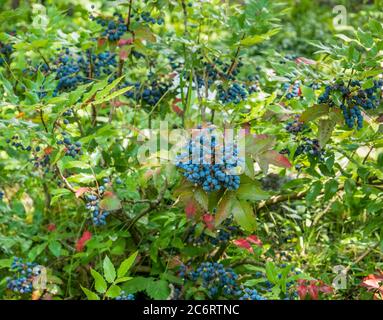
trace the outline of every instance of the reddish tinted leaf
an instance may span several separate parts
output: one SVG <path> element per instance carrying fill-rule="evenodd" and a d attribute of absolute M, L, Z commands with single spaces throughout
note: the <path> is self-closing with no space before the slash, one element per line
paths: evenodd
<path fill-rule="evenodd" d="M 316 61 L 303 57 L 299 57 L 295 60 L 296 62 L 297 63 L 298 63 L 310 65 L 316 64 Z"/>
<path fill-rule="evenodd" d="M 213 230 L 214 228 L 214 220 L 215 220 L 213 215 L 209 214 L 205 214 L 204 216 L 203 214 L 203 220 L 205 224 L 208 229 Z"/>
<path fill-rule="evenodd" d="M 106 211 L 112 211 L 117 210 L 121 208 L 121 203 L 117 196 L 111 192 L 110 191 L 106 191 L 104 194 L 103 199 L 100 201 L 99 206 L 102 209 Z"/>
<path fill-rule="evenodd" d="M 87 241 L 89 241 L 92 237 L 92 233 L 86 230 L 87 231 L 84 231 L 82 236 L 78 240 L 76 244 L 76 251 L 79 252 L 83 251 L 85 245 Z"/>
<path fill-rule="evenodd" d="M 76 197 L 78 198 L 80 197 L 85 193 L 91 190 L 89 189 L 91 188 L 85 187 L 81 187 L 77 189 L 75 193 Z"/>
<path fill-rule="evenodd" d="M 297 287 L 297 292 L 299 296 L 300 300 L 304 300 L 307 294 L 307 290 L 308 292 L 306 285 L 302 284 Z"/>
<path fill-rule="evenodd" d="M 279 167 L 289 168 L 292 166 L 288 159 L 277 151 L 275 150 L 270 150 L 263 153 L 263 154 L 259 156 L 261 159 L 269 164 L 272 164 Z"/>
<path fill-rule="evenodd" d="M 184 112 L 183 111 L 180 107 L 175 104 L 173 104 L 172 107 L 172 109 L 177 115 L 182 116 Z"/>
<path fill-rule="evenodd" d="M 242 238 L 238 239 L 237 239 L 232 242 L 237 246 L 241 248 L 247 249 L 250 253 L 253 253 L 253 249 L 250 244 L 246 239 Z"/>
<path fill-rule="evenodd" d="M 307 286 L 307 290 L 310 296 L 313 300 L 318 300 L 319 294 L 319 286 L 318 288 L 317 283 L 314 279 L 314 281 L 311 281 L 309 285 Z"/>
<path fill-rule="evenodd" d="M 106 38 L 99 38 L 97 41 L 98 46 L 101 47 L 106 43 Z"/>
<path fill-rule="evenodd" d="M 131 45 L 133 43 L 133 39 L 129 38 L 130 39 L 120 39 L 117 44 L 119 45 L 117 46 Z"/>
<path fill-rule="evenodd" d="M 256 245 L 260 247 L 262 247 L 263 244 L 261 240 L 255 235 L 250 235 L 252 236 L 248 236 L 246 239 L 247 241 Z"/>
<path fill-rule="evenodd" d="M 51 146 L 49 146 L 45 148 L 44 151 L 45 154 L 48 155 L 52 153 L 53 149 Z"/>
<path fill-rule="evenodd" d="M 194 201 L 192 201 L 192 200 L 188 202 L 185 208 L 186 217 L 189 219 L 193 218 L 195 215 L 197 211 L 197 207 Z"/>
<path fill-rule="evenodd" d="M 49 223 L 47 226 L 47 230 L 50 232 L 52 232 L 52 231 L 56 230 L 56 225 L 53 223 Z"/>
<path fill-rule="evenodd" d="M 377 275 L 371 274 L 369 275 L 362 280 L 361 286 L 365 287 L 369 290 L 377 290 L 383 293 L 383 273 Z"/>
<path fill-rule="evenodd" d="M 119 55 L 120 59 L 125 61 L 126 60 L 128 59 L 130 50 L 127 50 L 121 49 L 119 53 Z"/>

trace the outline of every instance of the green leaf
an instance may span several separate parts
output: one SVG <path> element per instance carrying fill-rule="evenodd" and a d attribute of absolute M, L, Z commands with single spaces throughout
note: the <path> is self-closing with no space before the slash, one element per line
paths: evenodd
<path fill-rule="evenodd" d="M 234 194 L 233 192 L 226 192 L 224 196 L 221 199 L 218 205 L 216 214 L 215 215 L 215 226 L 219 226 L 231 213 L 231 210 L 235 199 Z"/>
<path fill-rule="evenodd" d="M 312 107 L 304 111 L 300 117 L 300 121 L 305 122 L 309 122 L 323 116 L 328 114 L 329 112 L 329 106 L 324 104 L 319 104 L 321 105 L 315 105 Z"/>
<path fill-rule="evenodd" d="M 120 277 L 122 278 L 117 278 L 114 283 L 117 284 L 119 283 L 128 281 L 133 279 L 133 277 Z"/>
<path fill-rule="evenodd" d="M 120 287 L 116 285 L 112 285 L 108 290 L 105 295 L 107 297 L 111 298 L 115 298 L 119 296 L 121 292 L 121 288 Z"/>
<path fill-rule="evenodd" d="M 114 267 L 108 256 L 105 256 L 103 263 L 104 276 L 107 282 L 111 283 L 115 280 L 116 276 L 116 272 Z"/>
<path fill-rule="evenodd" d="M 308 204 L 308 205 L 312 204 L 314 200 L 316 200 L 322 189 L 322 182 L 318 181 L 315 181 L 311 186 L 306 196 L 306 200 Z"/>
<path fill-rule="evenodd" d="M 149 286 L 147 286 L 146 290 L 150 298 L 154 299 L 155 300 L 166 300 L 170 293 L 170 289 L 167 281 L 163 280 L 153 281 Z"/>
<path fill-rule="evenodd" d="M 113 211 L 121 209 L 121 203 L 117 196 L 111 193 L 108 194 L 107 193 L 99 203 L 99 207 L 105 211 Z"/>
<path fill-rule="evenodd" d="M 128 258 L 123 261 L 119 267 L 117 271 L 117 277 L 120 278 L 125 276 L 130 269 L 134 262 L 138 254 L 138 251 L 137 251 L 134 253 Z"/>
<path fill-rule="evenodd" d="M 237 195 L 238 199 L 243 200 L 254 201 L 258 201 L 268 199 L 270 196 L 270 194 L 262 189 L 260 185 L 260 184 L 255 181 L 249 183 L 241 184 L 238 190 L 237 191 Z"/>
<path fill-rule="evenodd" d="M 48 246 L 49 249 L 55 257 L 59 257 L 61 253 L 62 246 L 60 242 L 57 241 L 53 241 L 49 243 Z"/>
<path fill-rule="evenodd" d="M 87 296 L 88 300 L 100 300 L 100 299 L 97 294 L 93 292 L 82 286 L 81 287 L 81 288 L 85 294 Z"/>
<path fill-rule="evenodd" d="M 241 201 L 236 199 L 233 204 L 232 212 L 235 220 L 239 225 L 247 231 L 254 231 L 256 228 L 256 221 L 252 206 L 246 201 L 241 200 Z"/>
<path fill-rule="evenodd" d="M 329 140 L 331 138 L 333 130 L 334 130 L 336 123 L 335 121 L 328 119 L 321 119 L 319 120 L 318 129 L 319 127 L 318 134 L 318 139 L 320 147 L 323 148 Z"/>
<path fill-rule="evenodd" d="M 91 269 L 91 274 L 95 281 L 95 288 L 98 293 L 103 293 L 105 292 L 107 288 L 107 284 L 102 275 L 95 270 L 93 269 Z"/>
<path fill-rule="evenodd" d="M 337 180 L 333 179 L 325 183 L 324 190 L 324 201 L 328 201 L 329 200 L 335 195 L 338 190 L 338 188 L 339 184 L 338 184 Z"/>

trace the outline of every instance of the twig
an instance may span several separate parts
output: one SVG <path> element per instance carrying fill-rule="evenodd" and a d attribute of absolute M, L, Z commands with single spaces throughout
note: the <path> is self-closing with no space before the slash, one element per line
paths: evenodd
<path fill-rule="evenodd" d="M 350 271 L 352 265 L 355 265 L 359 263 L 360 262 L 375 249 L 380 245 L 380 242 L 379 242 L 374 245 L 374 246 L 370 248 L 362 254 L 352 263 L 347 266 L 343 271 L 344 273 L 348 273 L 346 272 Z"/>
<path fill-rule="evenodd" d="M 59 175 L 59 176 L 64 183 L 67 189 L 74 193 L 76 193 L 76 191 L 73 187 L 67 180 L 63 175 L 57 164 L 56 163 L 55 167 Z"/>
<path fill-rule="evenodd" d="M 156 199 L 150 202 L 148 207 L 144 209 L 138 214 L 133 218 L 131 222 L 127 228 L 128 232 L 137 222 L 137 221 L 157 207 L 159 203 L 163 200 L 167 187 L 167 182 L 165 179 L 165 182 Z"/>

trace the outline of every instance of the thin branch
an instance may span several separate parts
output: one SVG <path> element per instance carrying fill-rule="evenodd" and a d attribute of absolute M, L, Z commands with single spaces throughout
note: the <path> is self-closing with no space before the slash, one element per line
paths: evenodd
<path fill-rule="evenodd" d="M 150 202 L 148 207 L 144 209 L 138 214 L 133 218 L 131 222 L 127 228 L 128 231 L 144 216 L 156 208 L 163 199 L 167 188 L 167 182 L 165 179 L 165 182 L 156 199 Z"/>

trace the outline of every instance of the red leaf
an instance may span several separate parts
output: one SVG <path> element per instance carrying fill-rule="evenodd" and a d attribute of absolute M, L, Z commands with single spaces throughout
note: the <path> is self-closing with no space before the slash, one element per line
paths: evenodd
<path fill-rule="evenodd" d="M 173 104 L 172 107 L 173 110 L 177 115 L 182 116 L 184 112 L 183 111 L 180 107 L 175 104 Z"/>
<path fill-rule="evenodd" d="M 129 38 L 130 39 L 120 39 L 117 44 L 118 46 L 131 45 L 133 43 L 133 39 Z"/>
<path fill-rule="evenodd" d="M 121 60 L 127 60 L 129 55 L 129 51 L 127 50 L 122 50 L 119 52 L 119 56 Z"/>
<path fill-rule="evenodd" d="M 47 230 L 50 232 L 52 232 L 52 231 L 56 230 L 56 225 L 53 223 L 49 223 L 47 226 Z"/>
<path fill-rule="evenodd" d="M 91 188 L 85 187 L 81 187 L 77 189 L 75 193 L 76 197 L 78 198 L 80 197 L 85 193 L 91 190 L 89 189 Z"/>
<path fill-rule="evenodd" d="M 299 296 L 300 300 L 304 300 L 307 294 L 307 289 L 306 285 L 302 284 L 297 287 L 297 292 Z"/>
<path fill-rule="evenodd" d="M 328 294 L 333 293 L 333 288 L 330 286 L 326 284 L 321 284 L 319 288 L 322 293 Z"/>
<path fill-rule="evenodd" d="M 266 151 L 261 157 L 268 161 L 268 163 L 272 164 L 276 166 L 287 168 L 289 168 L 292 166 L 288 159 L 277 151 L 275 150 L 268 150 L 270 151 Z"/>
<path fill-rule="evenodd" d="M 310 296 L 313 300 L 317 300 L 319 296 L 319 286 L 318 288 L 317 283 L 314 279 L 313 282 L 312 280 L 308 286 L 307 285 L 308 292 Z"/>
<path fill-rule="evenodd" d="M 246 239 L 243 238 L 237 239 L 232 242 L 239 247 L 246 249 L 251 253 L 253 253 L 253 249 L 250 244 Z"/>
<path fill-rule="evenodd" d="M 53 149 L 51 146 L 49 146 L 45 148 L 44 151 L 45 154 L 48 155 L 52 153 Z"/>
<path fill-rule="evenodd" d="M 208 229 L 213 230 L 214 228 L 214 221 L 215 219 L 213 215 L 209 214 L 205 214 L 204 216 L 203 214 L 203 220 L 205 224 Z"/>
<path fill-rule="evenodd" d="M 99 38 L 97 41 L 98 46 L 101 47 L 106 43 L 106 38 Z"/>
<path fill-rule="evenodd" d="M 383 273 L 377 275 L 371 274 L 369 275 L 362 280 L 361 286 L 365 287 L 369 290 L 377 290 L 383 293 Z"/>
<path fill-rule="evenodd" d="M 303 57 L 298 57 L 295 61 L 297 62 L 295 63 L 300 63 L 310 65 L 316 64 L 316 61 Z"/>
<path fill-rule="evenodd" d="M 83 251 L 85 245 L 87 241 L 89 241 L 92 237 L 92 233 L 86 230 L 82 233 L 84 234 L 78 240 L 76 244 L 76 251 L 79 252 Z"/>
<path fill-rule="evenodd" d="M 263 244 L 261 240 L 255 235 L 250 235 L 252 236 L 248 236 L 246 239 L 247 241 L 256 245 L 260 247 L 262 247 Z"/>
<path fill-rule="evenodd" d="M 185 208 L 186 217 L 189 219 L 190 219 L 196 214 L 197 210 L 195 203 L 193 201 L 189 201 Z"/>

